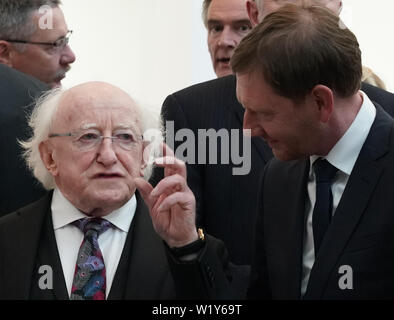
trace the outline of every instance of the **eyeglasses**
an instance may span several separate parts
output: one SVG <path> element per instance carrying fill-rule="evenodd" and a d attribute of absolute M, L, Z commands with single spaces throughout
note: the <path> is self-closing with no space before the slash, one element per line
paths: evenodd
<path fill-rule="evenodd" d="M 68 44 L 69 43 L 69 39 L 73 32 L 72 30 L 69 30 L 66 35 L 66 36 L 60 38 L 53 42 L 38 42 L 32 41 L 8 39 L 3 39 L 6 41 L 13 43 L 32 44 L 38 45 L 42 45 L 51 46 L 54 51 L 59 52 L 63 50 Z"/>
<path fill-rule="evenodd" d="M 87 151 L 95 149 L 101 144 L 103 139 L 111 139 L 114 144 L 120 147 L 125 150 L 130 151 L 136 146 L 138 141 L 142 139 L 142 135 L 139 139 L 134 138 L 133 134 L 123 131 L 115 132 L 113 136 L 105 136 L 101 135 L 99 131 L 91 130 L 84 130 L 79 132 L 61 133 L 55 133 L 49 134 L 48 138 L 63 137 L 73 137 L 73 143 L 79 150 L 83 151 Z"/>

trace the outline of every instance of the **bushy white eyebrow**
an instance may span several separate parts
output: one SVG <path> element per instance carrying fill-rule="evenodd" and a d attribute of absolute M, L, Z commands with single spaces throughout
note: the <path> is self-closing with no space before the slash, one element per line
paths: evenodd
<path fill-rule="evenodd" d="M 113 131 L 118 130 L 127 129 L 131 130 L 134 134 L 137 134 L 137 130 L 135 128 L 137 123 L 133 122 L 132 125 L 128 124 L 120 124 L 113 128 Z M 99 130 L 99 126 L 95 123 L 86 123 L 88 124 L 84 124 L 79 128 L 82 130 L 95 129 Z"/>

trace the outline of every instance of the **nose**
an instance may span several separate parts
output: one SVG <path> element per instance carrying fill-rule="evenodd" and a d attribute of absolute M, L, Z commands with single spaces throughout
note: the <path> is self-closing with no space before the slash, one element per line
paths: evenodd
<path fill-rule="evenodd" d="M 258 121 L 257 116 L 253 112 L 249 111 L 246 109 L 244 114 L 243 123 L 243 129 L 249 129 L 252 137 L 257 136 L 265 138 L 267 135 L 265 131 L 261 125 Z"/>
<path fill-rule="evenodd" d="M 102 164 L 106 167 L 110 166 L 116 163 L 118 159 L 114 147 L 112 139 L 108 137 L 108 140 L 107 138 L 103 138 L 99 147 L 97 151 L 97 162 L 101 163 Z"/>
<path fill-rule="evenodd" d="M 69 45 L 67 45 L 62 52 L 60 60 L 60 64 L 63 65 L 68 65 L 73 63 L 76 59 L 76 57 L 74 53 L 71 49 Z"/>
<path fill-rule="evenodd" d="M 222 31 L 218 40 L 218 46 L 221 47 L 228 47 L 235 48 L 237 44 L 236 37 L 236 36 L 229 26 L 225 26 Z"/>

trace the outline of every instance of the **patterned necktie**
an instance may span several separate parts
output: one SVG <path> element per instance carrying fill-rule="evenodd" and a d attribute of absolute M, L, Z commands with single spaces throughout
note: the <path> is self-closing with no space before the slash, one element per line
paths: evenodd
<path fill-rule="evenodd" d="M 333 203 L 333 198 L 331 188 L 332 179 L 333 179 L 338 169 L 333 166 L 326 160 L 319 159 L 313 164 L 313 168 L 316 178 L 316 203 L 313 211 L 312 222 L 314 239 L 315 257 L 316 257 L 326 231 L 331 220 Z"/>
<path fill-rule="evenodd" d="M 106 282 L 106 274 L 103 256 L 98 244 L 98 237 L 112 226 L 109 221 L 98 218 L 85 218 L 75 221 L 73 224 L 79 228 L 84 234 L 84 238 L 78 253 L 70 299 L 73 300 L 105 300 Z"/>

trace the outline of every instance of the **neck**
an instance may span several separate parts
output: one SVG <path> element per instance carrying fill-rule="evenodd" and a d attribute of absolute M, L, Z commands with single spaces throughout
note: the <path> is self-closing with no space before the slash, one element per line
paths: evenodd
<path fill-rule="evenodd" d="M 317 155 L 327 155 L 330 151 L 346 132 L 349 128 L 355 119 L 363 103 L 363 97 L 360 91 L 350 97 L 346 98 L 335 98 L 335 104 L 333 113 L 329 121 L 326 135 L 327 139 L 326 143 L 321 144 L 325 147 Z"/>

